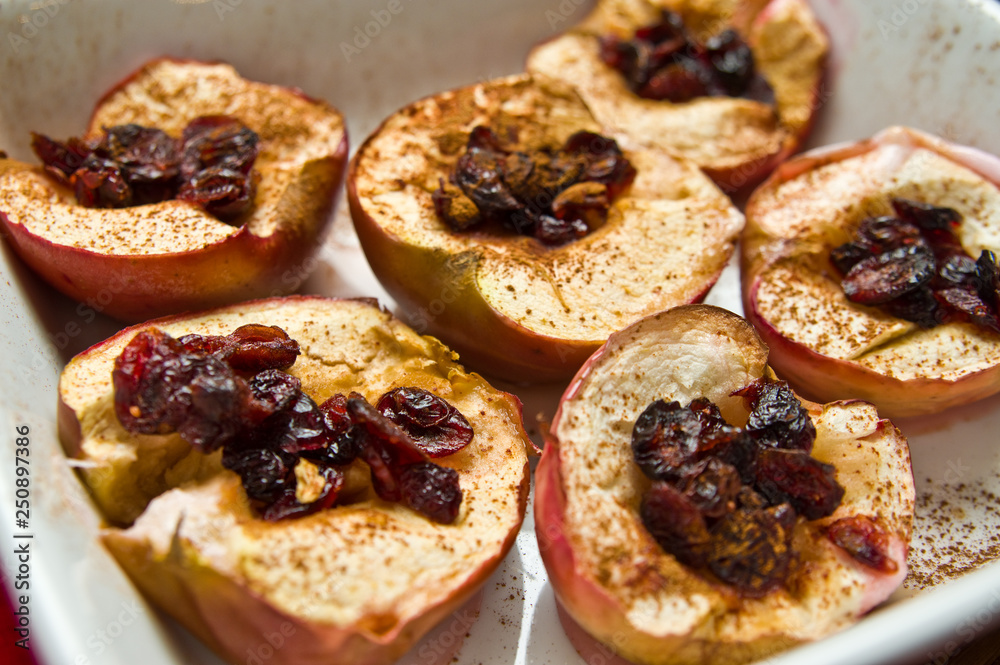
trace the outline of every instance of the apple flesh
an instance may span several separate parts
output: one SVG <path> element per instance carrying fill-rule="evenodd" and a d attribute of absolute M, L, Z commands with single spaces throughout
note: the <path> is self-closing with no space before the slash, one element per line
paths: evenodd
<path fill-rule="evenodd" d="M 520 75 L 484 82 L 417 101 L 390 116 L 359 148 L 349 167 L 348 198 L 358 238 L 375 274 L 416 328 L 442 338 L 471 368 L 516 382 L 538 382 L 568 378 L 610 333 L 645 315 L 673 306 L 702 299 L 727 263 L 744 220 L 725 195 L 691 163 L 673 158 L 663 150 L 619 144 L 638 173 L 632 185 L 612 202 L 605 225 L 581 239 L 552 249 L 529 237 L 454 232 L 437 216 L 430 196 L 458 159 L 471 129 L 483 123 L 504 137 L 516 133 L 516 149 L 561 144 L 577 130 L 601 131 L 582 100 L 564 84 L 542 76 Z"/>
<path fill-rule="evenodd" d="M 888 418 L 929 414 L 1000 392 L 1000 334 L 966 323 L 948 323 L 928 329 L 845 299 L 839 277 L 829 260 L 830 250 L 851 239 L 859 223 L 866 217 L 891 214 L 890 198 L 900 197 L 955 209 L 964 219 L 958 234 L 963 247 L 975 259 L 984 248 L 1000 253 L 1000 159 L 909 128 L 893 127 L 866 140 L 811 151 L 782 165 L 754 194 L 747 205 L 747 224 L 742 247 L 742 284 L 744 311 L 770 348 L 774 370 L 807 397 L 821 401 L 854 397 L 872 401 Z"/>
<path fill-rule="evenodd" d="M 261 148 L 254 167 L 260 176 L 252 208 L 236 220 L 240 226 L 226 224 L 192 204 L 175 200 L 120 209 L 94 209 L 78 205 L 71 190 L 58 184 L 38 166 L 10 159 L 0 159 L 0 218 L 15 252 L 42 278 L 67 295 L 121 320 L 136 321 L 175 312 L 218 306 L 246 299 L 292 292 L 328 226 L 346 166 L 348 147 L 343 116 L 326 102 L 309 99 L 296 90 L 245 80 L 229 65 L 169 59 L 152 60 L 106 94 L 96 106 L 86 136 L 101 136 L 103 127 L 132 123 L 156 127 L 176 137 L 190 120 L 203 115 L 230 115 L 258 133 Z"/>
<path fill-rule="evenodd" d="M 527 456 L 532 447 L 523 428 L 520 401 L 463 370 L 439 341 L 418 335 L 371 301 L 292 297 L 257 301 L 196 314 L 165 318 L 127 329 L 71 360 L 60 379 L 61 438 L 102 514 L 115 526 L 104 531 L 103 542 L 142 592 L 231 663 L 239 663 L 270 634 L 284 634 L 286 643 L 268 661 L 279 664 L 305 663 L 386 664 L 398 658 L 439 621 L 465 603 L 496 568 L 511 547 L 526 510 L 529 475 Z M 176 337 L 185 333 L 221 334 L 251 321 L 280 326 L 299 342 L 303 352 L 288 372 L 301 379 L 303 390 L 319 403 L 334 394 L 358 391 L 371 402 L 395 386 L 417 386 L 443 397 L 467 416 L 476 434 L 462 451 L 435 461 L 458 471 L 463 498 L 458 518 L 450 525 L 437 524 L 403 505 L 379 500 L 370 484 L 366 467 L 358 460 L 349 473 L 342 504 L 296 519 L 266 523 L 253 512 L 238 476 L 220 466 L 218 453 L 207 455 L 195 452 L 176 435 L 132 435 L 114 418 L 111 370 L 115 358 L 138 331 L 153 325 Z"/>
<path fill-rule="evenodd" d="M 638 517 L 641 498 L 649 483 L 632 459 L 630 436 L 635 419 L 655 398 L 686 403 L 700 396 L 713 400 L 731 424 L 744 425 L 748 414 L 741 399 L 730 394 L 761 376 L 773 376 L 767 364 L 767 349 L 747 322 L 727 310 L 704 305 L 682 306 L 642 320 L 617 333 L 582 367 L 562 398 L 535 475 L 534 517 L 541 555 L 558 600 L 577 624 L 628 660 L 642 664 L 697 664 L 745 663 L 842 630 L 885 599 L 904 580 L 914 507 L 914 486 L 907 443 L 898 430 L 868 403 L 855 400 L 821 405 L 803 401 L 818 431 L 812 456 L 837 468 L 836 479 L 846 490 L 841 504 L 831 516 L 811 522 L 799 517 L 792 540 L 797 560 L 785 585 L 759 598 L 750 598 L 681 564 L 654 541 Z M 857 561 L 829 540 L 823 529 L 832 522 L 851 515 L 869 515 L 888 535 L 888 554 L 897 566 L 894 573 L 879 572 Z"/>
<path fill-rule="evenodd" d="M 809 132 L 819 106 L 829 44 L 827 36 L 805 0 L 725 0 L 710 3 L 691 0 L 601 0 L 577 26 L 533 49 L 527 60 L 527 71 L 558 77 L 574 86 L 600 123 L 615 136 L 627 135 L 637 142 L 654 145 L 694 161 L 729 193 L 746 192 L 801 145 Z M 691 35 L 701 43 L 731 26 L 749 44 L 758 70 L 775 90 L 775 106 L 747 99 L 704 97 L 680 103 L 642 98 L 630 90 L 621 74 L 600 60 L 600 39 L 607 34 L 629 40 L 638 28 L 659 23 L 662 8 L 680 13 Z"/>

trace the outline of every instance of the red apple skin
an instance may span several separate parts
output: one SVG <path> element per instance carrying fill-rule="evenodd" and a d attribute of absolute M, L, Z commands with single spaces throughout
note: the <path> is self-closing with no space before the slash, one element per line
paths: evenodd
<path fill-rule="evenodd" d="M 769 361 L 779 376 L 790 382 L 798 393 L 817 401 L 857 398 L 873 402 L 886 417 L 895 418 L 932 414 L 1000 392 L 1000 363 L 956 378 L 925 377 L 897 378 L 873 370 L 858 363 L 825 355 L 783 334 L 761 313 L 758 298 L 763 276 L 770 266 L 795 251 L 793 242 L 782 238 L 790 232 L 780 228 L 762 226 L 762 217 L 773 204 L 770 200 L 775 190 L 783 184 L 827 166 L 868 154 L 885 147 L 916 148 L 925 149 L 970 169 L 988 182 L 1000 186 L 1000 159 L 981 151 L 958 145 L 910 128 L 891 127 L 868 139 L 812 150 L 781 165 L 754 193 L 747 205 L 748 223 L 744 233 L 741 260 L 743 304 L 745 315 L 771 350 Z M 997 344 L 1000 337 L 992 335 Z"/>
<path fill-rule="evenodd" d="M 51 285 L 72 298 L 122 321 L 134 322 L 178 312 L 209 308 L 249 299 L 288 294 L 298 287 L 329 226 L 345 173 L 349 141 L 344 130 L 333 152 L 304 161 L 279 199 L 269 202 L 275 226 L 272 233 L 255 235 L 248 223 L 224 238 L 186 251 L 135 254 L 94 251 L 33 232 L 12 218 L 12 210 L 0 211 L 0 221 L 13 248 L 26 264 Z M 145 209 L 160 209 L 167 216 L 173 208 L 190 217 L 192 206 L 177 200 L 101 213 L 115 212 L 113 225 L 128 230 L 131 216 Z M 161 62 L 196 68 L 208 64 L 187 60 L 164 58 L 152 61 L 130 75 L 103 96 L 94 113 L 130 83 Z M 0 178 L 9 175 L 21 179 L 43 173 L 41 168 L 12 160 L 0 160 Z M 52 196 L 67 200 L 72 198 L 70 191 L 45 177 Z M 281 87 L 281 93 L 308 101 L 300 91 Z M 338 114 L 335 109 L 322 102 L 311 102 L 324 113 Z M 71 214 L 89 214 L 82 207 L 76 206 Z M 91 123 L 90 134 L 101 131 Z"/>
<path fill-rule="evenodd" d="M 829 37 L 826 27 L 813 20 L 810 27 L 815 33 L 822 52 L 811 55 L 806 69 L 792 65 L 785 68 L 785 77 L 790 72 L 802 81 L 795 89 L 795 94 L 803 94 L 805 98 L 795 100 L 792 120 L 780 119 L 773 132 L 782 137 L 773 150 L 748 149 L 742 158 L 714 159 L 680 150 L 678 154 L 693 159 L 720 188 L 736 200 L 742 200 L 777 167 L 800 149 L 811 133 L 817 117 L 826 100 L 826 89 L 829 65 Z M 762 30 L 782 11 L 794 11 L 812 15 L 808 3 L 803 0 L 755 0 L 738 2 L 719 2 L 719 17 L 709 24 L 715 26 L 730 25 L 746 38 L 755 30 Z M 689 0 L 669 0 L 665 2 L 633 3 L 618 3 L 632 6 L 622 10 L 624 16 L 639 5 L 664 6 L 682 13 Z M 603 20 L 600 5 L 580 22 L 580 28 L 600 33 Z M 630 134 L 630 127 L 618 118 L 601 118 L 621 134 Z M 634 132 L 632 138 L 641 142 L 657 143 L 657 137 L 648 135 L 648 128 Z M 557 35 L 535 46 L 536 51 L 556 43 L 563 35 Z M 759 59 L 762 46 L 752 39 L 749 44 Z M 720 135 L 718 140 L 733 144 L 737 139 Z M 655 114 L 657 102 L 649 102 L 648 111 Z M 528 54 L 528 69 L 532 71 L 532 55 Z M 624 87 L 621 94 L 634 95 Z M 713 13 L 709 5 L 706 13 Z"/>
<path fill-rule="evenodd" d="M 567 505 L 562 456 L 557 432 L 564 415 L 564 405 L 579 394 L 598 364 L 609 354 L 616 337 L 624 339 L 654 318 L 681 316 L 683 312 L 711 311 L 714 307 L 702 305 L 681 306 L 638 322 L 616 334 L 583 365 L 565 391 L 546 437 L 542 456 L 536 467 L 533 511 L 540 554 L 560 605 L 584 631 L 630 662 L 661 665 L 697 663 L 704 665 L 737 665 L 773 655 L 816 638 L 817 634 L 805 639 L 785 633 L 780 623 L 754 634 L 752 641 L 722 641 L 708 631 L 703 635 L 667 634 L 654 635 L 639 629 L 628 620 L 628 608 L 595 577 L 595 572 L 577 558 L 573 541 L 566 525 Z M 862 506 L 870 502 L 876 511 L 892 515 L 887 522 L 901 528 L 889 532 L 888 552 L 899 568 L 893 573 L 878 572 L 860 564 L 822 535 L 822 527 L 805 537 L 797 530 L 796 542 L 855 570 L 865 588 L 856 606 L 856 620 L 881 603 L 904 581 L 914 502 L 913 480 L 906 441 L 888 419 L 877 419 L 868 436 L 852 440 L 840 451 L 826 450 L 825 455 L 840 456 L 854 470 L 840 476 L 853 500 L 819 522 L 824 524 L 857 511 L 867 512 Z M 866 483 L 852 476 L 863 473 L 858 466 L 875 460 L 907 470 L 897 488 L 877 487 L 893 497 L 887 502 L 863 496 Z M 839 409 L 845 415 L 856 408 L 874 417 L 874 408 L 860 400 L 848 400 L 822 405 L 802 399 L 813 418 Z M 645 551 L 621 553 L 628 560 L 636 559 L 636 566 L 654 566 L 647 560 L 655 555 Z M 741 610 L 739 596 L 715 582 L 716 591 L 729 597 L 730 611 Z M 867 459 L 854 451 L 873 440 L 881 441 L 887 448 L 872 447 Z M 705 593 L 704 583 L 679 582 L 693 594 Z M 747 621 L 758 626 L 761 620 L 748 611 Z M 764 376 L 775 377 L 769 366 L 762 366 Z M 649 387 L 650 396 L 657 392 Z"/>
<path fill-rule="evenodd" d="M 141 532 L 135 536 L 128 529 L 106 529 L 101 539 L 143 595 L 173 616 L 217 654 L 234 664 L 242 663 L 263 644 L 271 644 L 273 654 L 264 660 L 275 665 L 325 665 L 334 662 L 350 665 L 388 665 L 403 656 L 426 633 L 472 598 L 498 566 L 513 545 L 527 507 L 530 479 L 528 460 L 517 469 L 499 456 L 503 437 L 499 435 L 486 446 L 497 448 L 462 464 L 471 484 L 482 478 L 504 473 L 516 475 L 520 481 L 506 488 L 515 493 L 517 519 L 490 556 L 468 571 L 447 597 L 386 629 L 380 627 L 381 616 L 368 616 L 343 627 L 288 613 L 233 577 L 217 571 L 183 535 L 175 532 L 168 556 L 153 554 L 151 545 Z M 245 302 L 199 313 L 173 315 L 131 326 L 78 354 L 77 359 L 102 354 L 108 345 L 123 344 L 141 330 L 185 323 L 190 317 L 230 317 L 241 324 L 241 317 L 288 307 L 315 308 L 320 314 L 332 306 L 379 312 L 378 317 L 390 318 L 374 299 L 331 299 L 314 296 L 290 296 Z M 471 381 L 491 391 L 490 403 L 500 412 L 510 414 L 509 434 L 524 444 L 527 454 L 535 451 L 523 428 L 523 406 L 513 394 L 488 388 L 482 379 L 471 374 Z M 82 456 L 82 435 L 77 411 L 60 395 L 58 408 L 59 432 L 65 453 L 72 458 Z M 238 520 L 253 520 L 237 476 L 217 480 L 223 489 L 210 495 L 235 512 Z M 367 515 L 368 525 L 385 521 L 384 511 L 367 503 L 352 509 Z M 317 522 L 324 519 L 322 512 L 305 518 Z M 336 528 L 338 517 L 330 516 L 331 527 Z M 441 346 L 433 340 L 430 347 L 437 349 Z M 434 352 L 447 355 L 445 348 Z M 283 637 L 280 647 L 274 642 Z"/>

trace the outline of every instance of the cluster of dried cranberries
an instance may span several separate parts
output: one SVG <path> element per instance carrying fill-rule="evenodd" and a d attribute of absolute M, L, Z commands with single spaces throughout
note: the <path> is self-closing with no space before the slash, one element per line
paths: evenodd
<path fill-rule="evenodd" d="M 603 36 L 600 45 L 600 57 L 606 64 L 622 73 L 630 89 L 640 97 L 677 103 L 708 96 L 741 97 L 769 104 L 774 104 L 774 91 L 768 82 L 757 72 L 751 49 L 735 30 L 727 29 L 701 44 L 690 36 L 680 15 L 669 10 L 663 10 L 661 22 L 637 30 L 632 38 L 626 40 L 614 35 Z"/>
<path fill-rule="evenodd" d="M 118 208 L 176 199 L 190 202 L 223 220 L 230 219 L 245 211 L 252 204 L 257 174 L 252 169 L 258 153 L 258 135 L 238 121 L 228 116 L 204 116 L 191 120 L 178 140 L 159 129 L 130 124 L 105 128 L 103 137 L 87 140 L 73 138 L 61 143 L 38 133 L 32 133 L 32 148 L 50 174 L 60 182 L 72 188 L 79 203 L 87 207 Z"/>
<path fill-rule="evenodd" d="M 709 571 L 747 596 L 758 597 L 783 584 L 792 563 L 791 537 L 798 515 L 810 521 L 831 515 L 840 504 L 844 491 L 835 479 L 835 468 L 810 456 L 817 432 L 807 412 L 785 382 L 759 379 L 737 392 L 752 410 L 744 428 L 727 424 L 716 405 L 706 398 L 694 399 L 688 407 L 658 399 L 647 407 L 634 424 L 631 443 L 635 462 L 653 482 L 639 509 L 643 524 L 664 550 L 689 566 Z M 851 517 L 836 521 L 827 532 L 831 540 L 868 565 L 887 568 L 895 564 L 885 553 L 887 538 L 871 519 Z"/>
<path fill-rule="evenodd" d="M 294 363 L 301 350 L 281 328 L 248 323 L 225 336 L 186 335 L 176 339 L 155 328 L 138 333 L 116 359 L 113 374 L 116 416 L 128 432 L 147 434 L 176 432 L 195 448 L 206 453 L 222 448 L 222 464 L 240 475 L 247 494 L 266 521 L 308 514 L 333 505 L 344 485 L 346 466 L 359 458 L 369 465 L 375 493 L 384 500 L 400 501 L 437 522 L 452 523 L 457 516 L 462 496 L 457 473 L 430 460 L 457 452 L 472 440 L 473 430 L 465 417 L 443 399 L 421 388 L 399 387 L 383 395 L 374 407 L 361 394 L 335 395 L 319 406 L 302 390 L 300 380 L 284 371 Z"/>
<path fill-rule="evenodd" d="M 463 231 L 487 222 L 495 222 L 522 235 L 532 236 L 549 245 L 559 245 L 580 238 L 604 224 L 611 203 L 634 179 L 635 171 L 614 140 L 586 131 L 575 132 L 560 148 L 543 148 L 531 151 L 511 151 L 502 147 L 496 134 L 490 128 L 478 126 L 470 133 L 465 151 L 458 160 L 447 181 L 443 179 L 432 195 L 435 209 L 439 217 L 455 230 Z"/>
<path fill-rule="evenodd" d="M 888 313 L 926 328 L 952 321 L 968 322 L 1000 332 L 1000 270 L 993 252 L 984 249 L 976 260 L 965 252 L 956 233 L 962 217 L 955 210 L 896 198 L 891 201 L 895 215 L 865 218 L 859 226 L 855 239 L 832 250 L 830 259 L 843 276 L 841 284 L 847 298 L 853 302 L 880 307 Z"/>

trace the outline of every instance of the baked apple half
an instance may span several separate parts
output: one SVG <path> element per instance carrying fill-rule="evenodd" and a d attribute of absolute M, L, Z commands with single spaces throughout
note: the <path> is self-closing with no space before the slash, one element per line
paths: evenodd
<path fill-rule="evenodd" d="M 913 129 L 894 126 L 866 140 L 812 151 L 785 164 L 752 195 L 746 210 L 748 221 L 743 243 L 742 272 L 744 311 L 771 349 L 770 360 L 776 371 L 809 399 L 824 400 L 858 397 L 872 402 L 888 417 L 928 414 L 984 397 L 1000 391 L 1000 326 L 997 322 L 1000 281 L 995 254 L 1000 248 L 1000 159 Z"/>
<path fill-rule="evenodd" d="M 456 349 L 471 368 L 506 379 L 533 382 L 568 378 L 610 333 L 647 314 L 702 299 L 726 265 L 743 224 L 742 214 L 695 165 L 657 148 L 637 147 L 605 137 L 585 104 L 566 84 L 544 76 L 523 74 L 484 82 L 422 99 L 391 115 L 359 148 L 349 167 L 348 196 L 357 234 L 373 271 L 416 329 L 434 334 Z"/>
<path fill-rule="evenodd" d="M 805 0 L 725 0 L 710 2 L 695 0 L 600 0 L 588 16 L 573 28 L 531 50 L 527 62 L 527 70 L 558 77 L 574 85 L 599 122 L 616 136 L 626 135 L 639 142 L 655 145 L 695 161 L 728 192 L 747 191 L 801 144 L 810 129 L 820 101 L 829 41 Z"/>
<path fill-rule="evenodd" d="M 746 663 L 841 630 L 887 598 L 905 577 L 914 505 L 914 487 L 907 443 L 898 430 L 868 403 L 856 400 L 819 404 L 799 400 L 767 366 L 767 349 L 747 321 L 723 308 L 689 304 L 644 319 L 615 334 L 581 369 L 562 398 L 536 472 L 534 516 L 541 555 L 558 600 L 578 625 L 629 661 L 643 664 Z"/>
<path fill-rule="evenodd" d="M 11 159 L 0 160 L 0 217 L 15 252 L 49 283 L 66 294 L 112 316 L 129 321 L 289 292 L 297 287 L 301 264 L 315 252 L 331 216 L 346 164 L 348 147 L 343 116 L 326 102 L 308 98 L 297 90 L 242 79 L 230 65 L 160 58 L 148 63 L 99 99 L 85 136 L 61 142 L 36 134 L 33 143 L 46 168 Z M 178 188 L 165 200 L 158 189 Z M 233 147 L 247 154 L 234 156 L 225 151 Z M 247 148 L 243 134 L 254 140 Z"/>
<path fill-rule="evenodd" d="M 520 401 L 463 370 L 438 340 L 420 336 L 371 301 L 289 296 L 156 320 L 127 329 L 76 356 L 60 377 L 60 430 L 64 447 L 110 526 L 102 533 L 104 543 L 143 594 L 232 663 L 242 663 L 269 633 L 291 636 L 269 659 L 276 663 L 388 663 L 398 658 L 428 630 L 472 596 L 510 549 L 526 510 L 531 445 L 523 428 Z"/>

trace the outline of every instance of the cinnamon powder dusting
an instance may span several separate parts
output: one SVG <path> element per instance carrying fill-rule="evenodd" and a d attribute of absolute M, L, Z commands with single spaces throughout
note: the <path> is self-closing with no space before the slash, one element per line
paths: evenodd
<path fill-rule="evenodd" d="M 917 495 L 912 544 L 908 559 L 909 573 L 903 587 L 914 592 L 929 588 L 957 578 L 1000 557 L 1000 497 L 985 485 L 996 487 L 995 483 L 935 483 L 928 477 Z"/>

